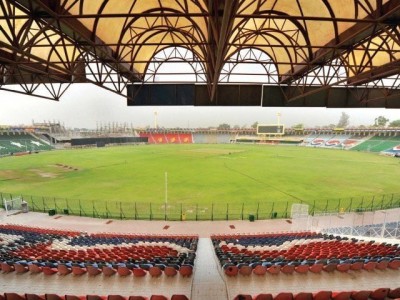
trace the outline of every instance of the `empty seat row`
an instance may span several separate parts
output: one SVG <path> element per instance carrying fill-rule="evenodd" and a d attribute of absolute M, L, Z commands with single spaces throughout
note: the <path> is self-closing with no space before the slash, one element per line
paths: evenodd
<path fill-rule="evenodd" d="M 281 273 L 288 274 L 298 273 L 303 274 L 310 272 L 315 273 L 321 273 L 322 271 L 329 272 L 337 271 L 342 272 L 366 270 L 368 271 L 377 270 L 384 270 L 388 268 L 394 270 L 400 269 L 400 258 L 389 261 L 389 260 L 377 262 L 372 261 L 365 263 L 361 262 L 349 263 L 342 263 L 336 264 L 332 263 L 324 265 L 325 264 L 310 264 L 312 265 L 304 264 L 296 265 L 292 264 L 276 265 L 267 263 L 251 264 L 242 263 L 237 265 L 230 263 L 225 264 L 222 268 L 227 276 L 235 276 L 239 274 L 246 276 L 253 274 L 258 275 L 273 274 L 277 274 Z"/>
<path fill-rule="evenodd" d="M 0 295 L 0 300 L 187 300 L 189 299 L 186 295 L 178 294 L 173 295 L 169 297 L 162 295 L 153 295 L 149 297 L 141 296 L 133 296 L 111 295 L 106 296 L 94 295 L 87 295 L 83 296 L 69 295 L 47 294 L 42 295 L 32 294 L 7 293 L 6 293 Z"/>
<path fill-rule="evenodd" d="M 99 273 L 105 266 L 118 270 L 125 266 L 128 272 L 143 272 L 135 269 L 143 269 L 147 272 L 151 268 L 155 270 L 160 269 L 167 274 L 183 273 L 187 275 L 187 270 L 193 270 L 198 240 L 198 236 L 188 235 L 159 236 L 154 235 L 118 234 L 103 233 L 90 235 L 76 232 L 44 229 L 14 225 L 2 225 L 0 229 L 0 260 L 3 272 L 10 272 L 16 269 L 21 271 L 28 270 L 31 264 L 33 269 L 57 270 L 59 265 L 67 273 L 73 269 L 85 273 L 87 268 L 97 268 Z"/>
<path fill-rule="evenodd" d="M 247 294 L 239 294 L 233 299 L 238 300 L 370 300 L 400 299 L 400 287 L 392 289 L 386 288 L 379 288 L 375 290 L 364 290 L 342 291 L 321 291 L 313 293 L 309 292 L 300 292 L 298 293 L 284 292 L 274 295 L 266 293 L 262 293 L 254 296 Z"/>
<path fill-rule="evenodd" d="M 276 234 L 254 235 L 247 236 L 245 235 L 228 235 L 225 237 L 222 235 L 212 237 L 215 252 L 222 267 L 233 266 L 239 267 L 248 265 L 253 268 L 260 265 L 267 268 L 283 268 L 289 272 L 296 269 L 306 272 L 312 265 L 323 265 L 323 268 L 330 271 L 337 270 L 342 271 L 366 269 L 366 270 L 391 268 L 398 269 L 398 262 L 400 259 L 400 248 L 398 244 L 379 243 L 374 241 L 365 241 L 357 239 L 317 233 L 304 232 L 302 233 L 284 233 L 280 236 Z M 318 270 L 318 266 L 312 268 Z"/>
<path fill-rule="evenodd" d="M 182 276 L 191 276 L 193 271 L 193 266 L 189 265 L 173 266 L 156 265 L 154 266 L 149 264 L 133 268 L 129 268 L 123 265 L 118 266 L 115 268 L 110 265 L 105 265 L 101 267 L 93 265 L 87 265 L 83 267 L 78 264 L 70 266 L 65 264 L 58 264 L 57 267 L 47 266 L 46 265 L 42 266 L 35 264 L 24 264 L 18 263 L 10 264 L 6 262 L 2 262 L 0 265 L 0 270 L 4 273 L 16 272 L 17 273 L 24 273 L 29 272 L 33 274 L 42 273 L 45 275 L 55 275 L 53 274 L 66 275 L 71 274 L 79 276 L 87 273 L 89 276 L 96 276 L 102 274 L 105 276 L 111 276 L 117 274 L 121 276 L 127 276 L 132 275 L 136 277 L 143 277 L 148 274 L 153 277 L 158 277 L 164 274 L 165 276 L 172 277 L 178 274 Z"/>

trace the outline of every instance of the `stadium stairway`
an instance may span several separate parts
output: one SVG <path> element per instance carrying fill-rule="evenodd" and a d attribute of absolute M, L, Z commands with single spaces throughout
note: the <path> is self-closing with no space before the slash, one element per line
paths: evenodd
<path fill-rule="evenodd" d="M 213 244 L 209 238 L 200 238 L 197 249 L 197 254 L 198 256 L 196 264 L 202 267 L 197 269 L 194 273 L 193 285 L 191 298 L 192 300 L 215 299 L 223 300 L 228 299 L 227 290 L 225 283 L 221 274 L 219 265 L 214 254 Z"/>

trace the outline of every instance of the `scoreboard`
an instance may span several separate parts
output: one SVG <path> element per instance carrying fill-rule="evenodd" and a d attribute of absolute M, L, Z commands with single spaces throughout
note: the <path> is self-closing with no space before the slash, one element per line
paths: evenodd
<path fill-rule="evenodd" d="M 284 135 L 284 125 L 258 125 L 257 128 L 257 134 L 274 135 Z"/>

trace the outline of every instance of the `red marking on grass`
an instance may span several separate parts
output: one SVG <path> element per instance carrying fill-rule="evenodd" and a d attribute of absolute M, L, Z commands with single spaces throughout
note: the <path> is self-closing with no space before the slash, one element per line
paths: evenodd
<path fill-rule="evenodd" d="M 166 230 L 171 226 L 167 225 L 166 225 L 162 228 L 165 230 Z"/>
<path fill-rule="evenodd" d="M 58 219 L 63 217 L 61 216 L 58 216 L 54 217 L 54 219 Z"/>
<path fill-rule="evenodd" d="M 109 220 L 105 223 L 108 224 L 109 224 L 113 222 L 112 220 Z"/>
<path fill-rule="evenodd" d="M 229 226 L 231 229 L 235 229 L 235 226 L 234 225 L 230 225 Z"/>
<path fill-rule="evenodd" d="M 292 224 L 292 221 L 290 220 L 286 220 L 287 223 Z"/>

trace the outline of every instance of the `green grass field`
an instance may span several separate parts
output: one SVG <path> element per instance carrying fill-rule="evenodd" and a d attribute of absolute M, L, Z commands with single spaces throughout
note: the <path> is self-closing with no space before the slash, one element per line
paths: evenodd
<path fill-rule="evenodd" d="M 76 150 L 54 151 L 18 157 L 5 157 L 0 159 L 0 190 L 5 198 L 10 194 L 23 195 L 33 208 L 44 210 L 51 208 L 63 209 L 67 208 L 73 213 L 77 214 L 77 206 L 84 214 L 105 217 L 148 218 L 149 212 L 155 218 L 161 218 L 165 212 L 173 219 L 180 219 L 181 211 L 191 218 L 196 214 L 199 219 L 224 218 L 227 213 L 235 219 L 250 213 L 256 213 L 261 218 L 266 218 L 276 210 L 279 216 L 285 216 L 290 210 L 290 204 L 304 202 L 314 206 L 316 210 L 335 209 L 359 206 L 361 200 L 361 206 L 379 206 L 394 200 L 383 194 L 399 194 L 400 160 L 368 153 L 309 148 L 256 145 L 146 145 Z M 166 195 L 165 172 L 168 180 L 168 206 L 164 206 Z"/>

